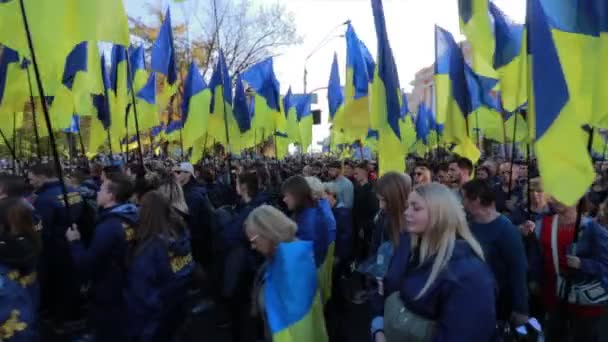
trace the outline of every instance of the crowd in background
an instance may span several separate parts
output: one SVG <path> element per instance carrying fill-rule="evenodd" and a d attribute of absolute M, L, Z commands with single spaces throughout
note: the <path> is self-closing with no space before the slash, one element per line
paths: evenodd
<path fill-rule="evenodd" d="M 0 341 L 173 341 L 183 336 L 193 314 L 212 309 L 216 328 L 229 330 L 232 341 L 278 341 L 273 305 L 278 295 L 286 306 L 296 305 L 308 288 L 279 288 L 269 279 L 286 253 L 300 256 L 283 270 L 305 283 L 307 269 L 313 270 L 311 299 L 312 307 L 307 321 L 310 341 L 348 341 L 346 332 L 352 327 L 344 311 L 357 307 L 368 315 L 369 333 L 362 341 L 535 341 L 541 336 L 546 341 L 607 341 L 600 328 L 608 300 L 608 163 L 597 162 L 598 179 L 577 206 L 567 206 L 546 195 L 533 163 L 487 159 L 474 166 L 469 160 L 455 156 L 444 161 L 408 158 L 407 173 L 390 172 L 379 177 L 375 161 L 340 161 L 329 157 L 295 156 L 282 161 L 247 157 L 233 160 L 206 157 L 198 165 L 147 156 L 143 165 L 137 162 L 125 163 L 119 158 L 63 161 L 64 180 L 59 179 L 53 163 L 43 162 L 24 165 L 23 174 L 0 174 Z M 294 334 L 293 341 L 308 341 Z"/>

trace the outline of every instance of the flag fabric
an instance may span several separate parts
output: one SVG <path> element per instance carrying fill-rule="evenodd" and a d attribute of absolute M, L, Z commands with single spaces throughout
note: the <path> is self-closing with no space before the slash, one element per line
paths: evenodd
<path fill-rule="evenodd" d="M 372 0 L 372 9 L 375 25 L 378 44 L 377 63 L 372 85 L 371 111 L 376 117 L 375 124 L 371 127 L 379 130 L 379 139 L 378 143 L 380 175 L 390 171 L 404 172 L 405 168 L 405 153 L 402 149 L 401 134 L 399 123 L 401 115 L 400 100 L 401 93 L 398 74 L 387 34 L 382 0 Z"/>
<path fill-rule="evenodd" d="M 312 134 L 313 118 L 311 110 L 312 100 L 312 94 L 303 94 L 305 95 L 294 96 L 294 99 L 296 111 L 296 115 L 298 123 L 300 134 L 302 151 L 307 151 L 312 143 Z"/>
<path fill-rule="evenodd" d="M 237 75 L 235 92 L 234 96 L 233 111 L 235 118 L 241 133 L 247 132 L 251 127 L 251 122 L 250 109 L 244 87 L 243 82 L 241 74 Z"/>
<path fill-rule="evenodd" d="M 494 68 L 497 72 L 499 80 L 502 104 L 504 110 L 511 113 L 515 112 L 527 102 L 528 93 L 527 60 L 527 41 L 525 38 L 527 34 L 524 25 L 516 23 L 508 17 L 492 2 L 489 3 L 489 10 L 494 23 L 495 49 L 493 63 Z"/>
<path fill-rule="evenodd" d="M 190 66 L 189 71 L 184 84 L 184 97 L 182 105 L 182 112 L 184 124 L 182 133 L 184 149 L 188 149 L 198 142 L 199 145 L 202 145 L 201 139 L 207 134 L 207 129 L 209 114 L 210 92 L 195 63 L 193 61 Z"/>
<path fill-rule="evenodd" d="M 273 258 L 270 262 L 265 274 L 265 281 L 263 289 L 264 295 L 264 309 L 273 342 L 307 342 L 311 341 L 320 342 L 328 341 L 318 283 L 317 271 L 315 266 L 312 245 L 311 241 L 295 241 L 287 243 L 282 243 L 278 245 Z"/>
<path fill-rule="evenodd" d="M 296 107 L 296 101 L 292 93 L 291 87 L 289 87 L 288 91 L 284 97 L 282 103 L 283 112 L 286 117 L 286 132 L 290 142 L 302 146 L 301 134 L 300 129 Z"/>
<path fill-rule="evenodd" d="M 5 46 L 0 57 L 0 114 L 6 115 L 10 113 L 19 112 L 23 111 L 25 102 L 29 99 L 29 93 L 27 75 L 25 68 L 28 64 L 22 63 L 22 59 L 18 52 Z"/>
<path fill-rule="evenodd" d="M 151 55 L 152 65 L 152 71 L 165 75 L 168 84 L 173 85 L 177 79 L 177 70 L 175 60 L 175 52 L 171 20 L 170 8 L 167 8 L 166 14 L 158 35 L 152 47 Z"/>
<path fill-rule="evenodd" d="M 444 142 L 455 144 L 454 152 L 476 163 L 480 156 L 480 151 L 470 139 L 467 120 L 468 115 L 473 111 L 465 71 L 465 61 L 461 50 L 450 33 L 436 25 L 435 32 L 435 50 L 436 55 L 435 70 L 435 77 L 437 108 L 438 121 L 444 124 L 443 135 Z"/>
<path fill-rule="evenodd" d="M 119 149 L 121 139 L 125 136 L 127 127 L 125 118 L 127 114 L 128 95 L 127 54 L 127 47 L 119 45 L 114 45 L 112 49 L 110 73 L 110 89 L 108 93 L 110 97 L 111 124 L 110 131 L 111 142 L 115 151 Z"/>
<path fill-rule="evenodd" d="M 356 140 L 364 137 L 370 125 L 370 84 L 374 76 L 375 64 L 371 55 L 368 49 L 365 45 L 358 37 L 352 25 L 349 23 L 345 34 L 346 46 L 346 70 L 344 92 L 344 103 L 342 111 L 339 112 L 334 119 L 334 128 L 345 132 L 349 139 Z"/>
<path fill-rule="evenodd" d="M 156 103 L 160 110 L 164 111 L 168 106 L 171 98 L 175 93 L 177 89 L 177 69 L 175 61 L 175 53 L 172 28 L 171 23 L 171 16 L 170 9 L 168 8 L 163 22 L 158 35 L 152 47 L 151 56 L 151 68 L 153 72 L 158 73 L 157 80 L 160 86 L 157 90 L 157 95 Z"/>
<path fill-rule="evenodd" d="M 461 30 L 467 37 L 471 45 L 472 57 L 472 67 L 475 73 L 485 77 L 498 78 L 492 62 L 495 50 L 495 42 L 489 14 L 489 0 L 458 0 L 460 23 Z"/>
<path fill-rule="evenodd" d="M 71 0 L 41 1 L 33 0 L 23 0 L 24 8 L 28 20 L 33 46 L 46 93 L 53 94 L 61 83 L 64 64 L 66 58 L 77 44 L 86 41 L 102 41 L 125 45 L 129 44 L 129 36 L 127 18 L 122 0 L 93 1 Z M 0 43 L 17 51 L 23 56 L 30 58 L 30 53 L 19 0 L 6 0 L 0 2 Z"/>
<path fill-rule="evenodd" d="M 146 84 L 136 92 L 136 102 L 139 127 L 141 131 L 144 131 L 159 126 L 159 108 L 156 101 L 156 73 L 153 72 L 149 74 Z M 130 133 L 135 131 L 135 125 L 128 124 Z M 133 115 L 128 116 L 129 123 L 134 121 Z M 132 107 L 129 113 L 133 113 Z"/>
<path fill-rule="evenodd" d="M 215 68 L 210 79 L 209 86 L 211 93 L 209 122 L 209 126 L 208 130 L 210 137 L 214 139 L 225 146 L 228 146 L 230 151 L 239 147 L 240 141 L 240 131 L 233 115 L 232 104 L 232 82 L 224 56 L 223 52 L 220 51 Z M 230 144 L 226 143 L 230 140 Z"/>
<path fill-rule="evenodd" d="M 341 85 L 340 78 L 338 62 L 336 53 L 334 53 L 333 60 L 330 73 L 330 77 L 328 83 L 328 101 L 330 121 L 333 121 L 337 113 L 340 109 L 344 102 L 344 98 L 343 89 Z"/>
<path fill-rule="evenodd" d="M 97 112 L 96 116 L 91 118 L 90 125 L 89 143 L 87 150 L 90 156 L 96 154 L 99 148 L 107 138 L 106 130 L 110 127 L 111 123 L 110 103 L 109 102 L 108 89 L 110 86 L 110 80 L 108 76 L 106 63 L 104 54 L 103 56 L 102 54 L 100 64 L 102 84 L 105 90 L 102 94 L 98 94 L 92 95 L 93 99 L 93 104 Z"/>
<path fill-rule="evenodd" d="M 535 147 L 539 170 L 546 191 L 559 201 L 567 205 L 574 205 L 585 193 L 595 178 L 595 172 L 587 148 L 588 133 L 582 127 L 592 120 L 593 89 L 588 88 L 596 85 L 592 77 L 601 77 L 592 72 L 595 66 L 585 65 L 585 62 L 597 63 L 600 29 L 598 16 L 606 14 L 588 5 L 599 5 L 589 2 L 587 7 L 582 6 L 574 8 L 570 3 L 563 1 L 547 2 L 536 0 L 529 0 L 528 5 L 527 27 L 528 31 L 528 46 L 530 58 L 530 75 L 532 79 L 528 116 L 528 122 L 531 132 L 535 139 Z M 577 18 L 587 18 L 585 21 L 572 21 Z M 563 181 L 565 174 L 568 178 L 568 182 Z"/>

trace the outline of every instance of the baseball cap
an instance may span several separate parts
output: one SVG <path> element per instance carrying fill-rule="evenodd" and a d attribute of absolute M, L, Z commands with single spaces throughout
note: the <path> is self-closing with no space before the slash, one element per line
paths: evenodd
<path fill-rule="evenodd" d="M 189 173 L 193 175 L 194 175 L 194 169 L 192 164 L 187 162 L 181 162 L 178 167 L 175 168 L 175 171 L 180 171 Z"/>

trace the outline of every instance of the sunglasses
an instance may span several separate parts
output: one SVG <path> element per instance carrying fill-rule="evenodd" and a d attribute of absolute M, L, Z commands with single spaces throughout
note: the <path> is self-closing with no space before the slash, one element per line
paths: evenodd
<path fill-rule="evenodd" d="M 186 173 L 186 171 L 176 170 L 172 172 L 175 174 L 179 174 Z"/>

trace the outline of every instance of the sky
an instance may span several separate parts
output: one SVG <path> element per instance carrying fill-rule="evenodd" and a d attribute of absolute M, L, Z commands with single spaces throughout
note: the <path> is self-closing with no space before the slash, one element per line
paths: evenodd
<path fill-rule="evenodd" d="M 284 95 L 290 85 L 295 94 L 303 91 L 303 77 L 306 58 L 324 38 L 339 35 L 345 33 L 345 27 L 339 25 L 349 19 L 358 36 L 368 47 L 372 55 L 376 55 L 376 36 L 371 7 L 371 0 L 251 0 L 258 3 L 268 3 L 279 2 L 285 5 L 288 11 L 293 12 L 297 31 L 303 38 L 302 44 L 284 49 L 274 62 L 276 73 Z M 453 33 L 457 40 L 463 39 L 459 31 L 457 0 L 383 0 L 388 37 L 396 61 L 401 87 L 407 91 L 411 90 L 410 83 L 419 70 L 434 63 L 434 25 L 438 25 Z M 310 57 L 306 63 L 307 71 L 307 87 L 309 91 L 327 86 L 333 54 L 337 52 L 341 75 L 341 80 L 344 81 L 346 48 L 344 38 L 336 37 L 330 39 Z M 179 6 L 168 0 L 125 0 L 128 13 L 134 17 L 144 17 L 148 14 L 142 9 L 142 3 L 158 1 L 163 4 L 171 4 L 174 21 L 183 20 Z M 322 110 L 323 124 L 313 128 L 313 145 L 328 135 L 326 91 L 317 91 L 319 103 L 312 106 Z M 525 0 L 493 0 L 505 13 L 516 21 L 523 22 L 525 15 Z M 185 0 L 190 2 L 207 0 Z"/>

